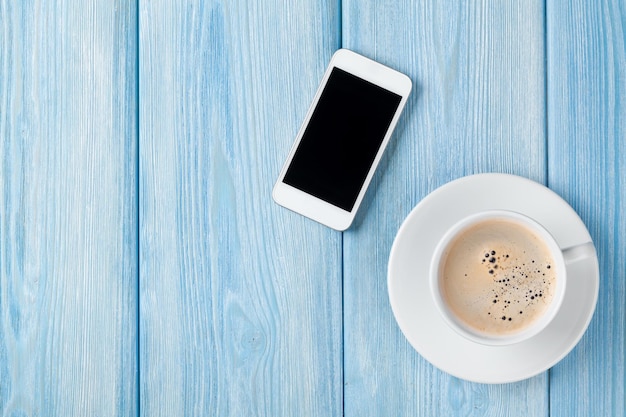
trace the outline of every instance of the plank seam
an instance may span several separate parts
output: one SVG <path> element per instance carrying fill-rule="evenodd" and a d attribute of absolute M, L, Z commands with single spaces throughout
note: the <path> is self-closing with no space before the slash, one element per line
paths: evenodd
<path fill-rule="evenodd" d="M 545 180 L 547 188 L 550 186 L 549 169 L 549 100 L 548 96 L 549 78 L 549 48 L 548 44 L 549 40 L 548 33 L 548 14 L 547 10 L 548 6 L 547 1 L 544 0 L 543 20 L 544 34 L 544 63 L 545 67 L 544 72 L 544 112 L 545 116 L 544 123 L 544 141 L 545 145 L 544 154 Z"/>
<path fill-rule="evenodd" d="M 136 112 L 135 116 L 136 120 L 136 137 L 135 186 L 136 198 L 135 196 L 136 222 L 136 272 L 137 276 L 136 289 L 136 326 L 137 330 L 136 343 L 136 364 L 137 368 L 136 387 L 136 408 L 138 417 L 141 415 L 141 355 L 140 342 L 141 338 L 140 319 L 140 295 L 141 282 L 140 269 L 141 265 L 140 260 L 141 253 L 140 248 L 141 243 L 140 226 L 140 183 L 139 179 L 140 173 L 140 79 L 140 58 L 139 54 L 140 42 L 140 0 L 135 0 L 135 43 L 136 47 L 135 56 L 135 90 Z"/>

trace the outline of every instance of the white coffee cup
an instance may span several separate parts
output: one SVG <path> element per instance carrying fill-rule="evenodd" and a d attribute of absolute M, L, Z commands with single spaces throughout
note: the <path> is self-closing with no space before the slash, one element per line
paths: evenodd
<path fill-rule="evenodd" d="M 536 221 L 520 213 L 504 210 L 489 210 L 468 216 L 455 224 L 444 234 L 436 247 L 430 266 L 430 288 L 435 305 L 448 326 L 469 340 L 486 345 L 508 345 L 521 342 L 538 334 L 551 322 L 558 312 L 564 298 L 567 276 L 564 254 L 551 234 Z M 550 259 L 551 265 L 538 265 L 543 261 L 525 260 L 526 253 L 531 250 L 547 255 L 544 259 Z M 500 240 L 502 244 L 499 254 L 491 255 L 488 245 Z M 528 232 L 528 241 L 537 241 L 536 248 L 529 244 L 520 245 Z M 508 252 L 515 253 L 515 259 L 510 258 Z M 523 316 L 524 311 L 533 311 L 530 315 Z M 511 330 L 513 325 L 521 325 L 519 329 Z M 480 247 L 483 236 L 486 246 Z M 544 290 L 551 300 L 547 302 L 548 297 L 543 297 Z M 477 249 L 474 255 L 474 248 L 480 248 L 484 255 Z M 550 278 L 544 278 L 547 272 Z"/>

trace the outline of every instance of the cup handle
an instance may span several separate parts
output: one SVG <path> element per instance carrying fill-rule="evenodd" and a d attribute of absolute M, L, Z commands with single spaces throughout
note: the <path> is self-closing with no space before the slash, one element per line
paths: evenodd
<path fill-rule="evenodd" d="M 565 265 L 568 267 L 571 265 L 587 259 L 591 258 L 596 255 L 596 251 L 593 242 L 588 242 L 573 246 L 568 248 L 562 249 Z"/>

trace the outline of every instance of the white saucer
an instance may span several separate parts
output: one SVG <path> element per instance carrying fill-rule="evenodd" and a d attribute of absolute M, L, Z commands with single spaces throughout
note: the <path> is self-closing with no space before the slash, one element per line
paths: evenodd
<path fill-rule="evenodd" d="M 505 383 L 519 381 L 536 375 L 552 367 L 571 351 L 585 332 L 594 313 L 599 289 L 599 265 L 589 232 L 575 211 L 557 194 L 540 184 L 521 177 L 505 174 L 479 174 L 458 179 L 439 188 L 422 200 L 410 213 L 400 228 L 392 247 L 388 268 L 388 286 L 391 305 L 398 324 L 411 345 L 426 359 L 436 367 L 454 376 L 471 381 L 485 383 Z M 537 335 L 521 343 L 505 346 L 488 346 L 469 341 L 447 326 L 431 299 L 428 276 L 431 257 L 438 241 L 447 229 L 464 217 L 486 209 L 502 209 L 516 211 L 531 217 L 548 229 L 562 248 L 577 247 L 580 256 L 568 266 L 568 282 L 562 308 L 547 328 Z"/>

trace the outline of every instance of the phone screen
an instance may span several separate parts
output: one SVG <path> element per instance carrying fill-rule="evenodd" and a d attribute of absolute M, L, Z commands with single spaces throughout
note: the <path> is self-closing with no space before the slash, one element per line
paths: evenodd
<path fill-rule="evenodd" d="M 283 182 L 347 211 L 352 210 L 396 111 L 401 101 L 401 96 L 336 67 L 331 73 L 284 177 Z"/>

